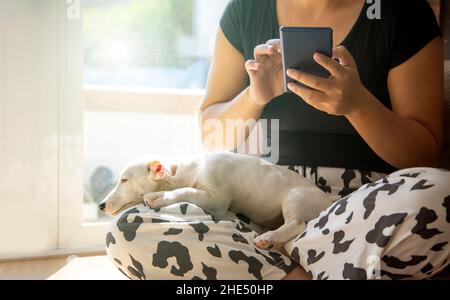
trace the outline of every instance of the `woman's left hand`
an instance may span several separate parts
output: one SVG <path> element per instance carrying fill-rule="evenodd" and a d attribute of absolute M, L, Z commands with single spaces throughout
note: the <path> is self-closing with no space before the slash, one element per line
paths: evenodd
<path fill-rule="evenodd" d="M 337 46 L 333 51 L 333 59 L 316 52 L 314 56 L 315 61 L 329 71 L 330 77 L 324 78 L 304 73 L 294 69 L 289 69 L 286 75 L 310 88 L 304 87 L 294 83 L 289 83 L 288 88 L 299 96 L 306 102 L 317 109 L 332 115 L 343 116 L 347 116 L 356 110 L 363 100 L 366 90 L 361 81 L 355 60 L 347 49 L 343 46 Z"/>

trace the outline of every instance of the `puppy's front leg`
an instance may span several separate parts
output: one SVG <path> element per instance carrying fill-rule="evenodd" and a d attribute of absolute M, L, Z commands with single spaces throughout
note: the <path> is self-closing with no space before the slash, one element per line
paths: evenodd
<path fill-rule="evenodd" d="M 155 209 L 181 202 L 188 202 L 198 206 L 207 212 L 217 217 L 223 216 L 228 209 L 229 203 L 220 199 L 212 192 L 208 192 L 192 188 L 183 188 L 165 192 L 156 192 L 145 194 L 143 197 L 146 204 L 150 207 Z"/>

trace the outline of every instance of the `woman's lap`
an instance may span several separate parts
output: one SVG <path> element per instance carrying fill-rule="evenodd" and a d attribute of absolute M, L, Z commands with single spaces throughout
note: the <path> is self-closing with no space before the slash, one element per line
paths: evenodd
<path fill-rule="evenodd" d="M 444 268 L 450 255 L 449 209 L 450 205 L 450 173 L 434 169 L 418 168 L 396 172 L 373 184 L 366 184 L 348 196 L 338 201 L 316 219 L 309 222 L 304 233 L 284 246 L 292 257 L 316 278 L 343 279 L 396 279 L 411 278 L 420 279 L 432 276 Z"/>
<path fill-rule="evenodd" d="M 162 209 L 157 212 L 143 205 L 138 206 L 123 213 L 115 219 L 107 236 L 107 253 L 119 269 L 131 279 L 221 279 L 225 280 L 240 279 L 254 280 L 259 279 L 280 279 L 287 275 L 297 264 L 289 258 L 271 250 L 267 251 L 258 249 L 253 245 L 252 240 L 258 234 L 251 225 L 244 217 L 240 219 L 235 215 L 230 213 L 227 220 L 215 221 L 201 209 L 191 204 L 185 203 L 180 203 Z"/>
<path fill-rule="evenodd" d="M 364 278 L 373 278 L 371 270 L 385 278 L 429 277 L 441 269 L 449 255 L 448 211 L 450 207 L 450 173 L 432 169 L 402 170 L 372 184 L 362 184 L 382 178 L 381 174 L 322 168 L 294 168 L 302 175 L 313 180 L 334 199 L 357 190 L 348 197 L 338 201 L 320 216 L 309 222 L 305 233 L 285 245 L 289 254 L 317 279 Z M 142 205 L 127 211 L 115 219 L 107 236 L 107 252 L 118 268 L 132 279 L 281 279 L 296 265 L 293 261 L 275 251 L 262 251 L 253 246 L 252 240 L 262 229 L 246 223 L 231 213 L 228 219 L 217 222 L 199 208 L 187 203 L 183 203 L 164 208 L 156 212 Z M 447 208 L 443 201 L 447 197 Z"/>

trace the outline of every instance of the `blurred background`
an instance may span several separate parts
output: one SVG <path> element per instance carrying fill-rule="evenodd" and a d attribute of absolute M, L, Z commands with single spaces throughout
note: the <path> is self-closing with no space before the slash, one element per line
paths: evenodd
<path fill-rule="evenodd" d="M 85 74 L 85 84 L 106 85 L 115 85 L 135 87 L 147 87 L 193 89 L 202 89 L 205 85 L 214 37 L 220 17 L 228 0 L 138 0 L 84 0 L 83 5 Z"/>

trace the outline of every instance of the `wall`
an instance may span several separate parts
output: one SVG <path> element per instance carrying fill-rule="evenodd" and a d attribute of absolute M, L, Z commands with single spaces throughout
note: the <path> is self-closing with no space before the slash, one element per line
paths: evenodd
<path fill-rule="evenodd" d="M 66 1 L 52 0 L 1 0 L 0 5 L 0 259 L 14 257 L 32 255 L 57 248 L 58 238 L 58 201 L 59 113 L 60 98 L 65 76 L 62 72 L 65 63 L 61 59 L 61 40 L 66 31 L 64 27 L 66 20 Z"/>

